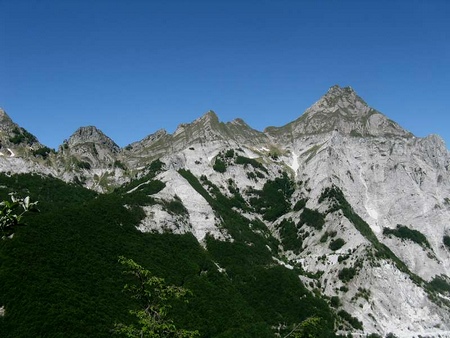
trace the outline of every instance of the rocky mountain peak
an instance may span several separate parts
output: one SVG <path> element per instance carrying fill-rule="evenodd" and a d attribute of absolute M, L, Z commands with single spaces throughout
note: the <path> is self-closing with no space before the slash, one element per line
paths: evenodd
<path fill-rule="evenodd" d="M 192 123 L 188 124 L 184 124 L 180 126 L 184 127 L 189 126 L 190 128 L 194 128 L 201 127 L 209 129 L 215 129 L 219 126 L 220 122 L 218 117 L 214 111 L 210 110 L 209 111 L 199 118 L 195 120 Z"/>
<path fill-rule="evenodd" d="M 76 130 L 74 134 L 69 138 L 68 143 L 69 147 L 72 147 L 87 143 L 92 143 L 104 146 L 115 152 L 119 151 L 119 146 L 115 142 L 94 126 L 84 126 L 86 127 L 81 127 Z"/>
<path fill-rule="evenodd" d="M 38 148 L 42 147 L 38 140 L 34 135 L 30 133 L 25 129 L 21 127 L 12 120 L 4 110 L 0 108 L 0 148 L 9 148 L 8 153 L 22 156 L 29 152 L 31 149 L 35 150 Z M 14 148 L 14 152 L 10 151 Z"/>
<path fill-rule="evenodd" d="M 324 113 L 332 114 L 337 112 L 343 116 L 352 116 L 354 117 L 367 116 L 372 110 L 362 98 L 358 96 L 354 90 L 350 87 L 342 87 L 335 85 L 330 88 L 326 94 L 309 109 L 309 114 Z"/>
<path fill-rule="evenodd" d="M 18 125 L 15 123 L 13 121 L 5 111 L 1 108 L 0 109 L 0 130 L 8 132 L 11 132 L 13 129 L 18 128 Z"/>
<path fill-rule="evenodd" d="M 204 115 L 197 120 L 201 121 L 205 121 L 211 123 L 219 123 L 219 119 L 217 115 L 213 110 L 210 110 L 204 114 Z"/>
<path fill-rule="evenodd" d="M 11 119 L 7 114 L 1 107 L 0 110 L 0 126 L 4 126 L 2 125 L 7 124 L 13 123 Z"/>
<path fill-rule="evenodd" d="M 390 136 L 411 137 L 413 135 L 391 120 L 376 110 L 368 106 L 366 102 L 350 87 L 342 87 L 335 85 L 330 88 L 327 93 L 308 109 L 296 120 L 283 127 L 278 128 L 274 127 L 267 128 L 266 131 L 270 136 L 279 136 L 288 133 L 290 138 L 295 138 L 303 135 L 314 135 L 327 133 L 335 131 L 348 135 L 357 137 L 378 136 Z"/>

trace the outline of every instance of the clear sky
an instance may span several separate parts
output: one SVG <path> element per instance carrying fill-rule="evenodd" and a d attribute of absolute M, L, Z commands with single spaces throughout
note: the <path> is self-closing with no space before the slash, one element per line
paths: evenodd
<path fill-rule="evenodd" d="M 173 132 L 178 124 L 190 122 L 213 109 L 224 123 L 240 116 L 255 129 L 261 130 L 270 125 L 281 126 L 297 118 L 333 85 L 350 86 L 370 105 L 418 136 L 438 133 L 450 144 L 450 0 L 387 0 L 324 1 L 318 0 L 196 1 L 37 0 L 0 0 L 0 105 L 14 121 L 35 135 L 47 146 L 56 148 L 80 126 L 95 125 L 121 146 L 137 141 L 161 128 Z"/>

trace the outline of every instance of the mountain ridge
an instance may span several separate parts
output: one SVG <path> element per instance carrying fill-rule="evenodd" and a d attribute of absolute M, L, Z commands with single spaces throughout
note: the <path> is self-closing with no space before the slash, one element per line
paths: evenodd
<path fill-rule="evenodd" d="M 223 124 L 212 110 L 190 123 L 180 124 L 172 135 L 162 129 L 121 149 L 95 126 L 78 129 L 56 153 L 32 153 L 28 141 L 19 142 L 12 151 L 23 149 L 22 156 L 0 156 L 0 172 L 29 172 L 50 175 L 100 192 L 121 193 L 124 201 L 137 193 L 142 218 L 135 228 L 145 233 L 192 234 L 205 250 L 213 252 L 213 247 L 235 243 L 246 248 L 256 247 L 274 264 L 299 272 L 298 276 L 311 292 L 319 293 L 329 301 L 334 299 L 344 321 L 335 329 L 343 334 L 394 333 L 400 337 L 413 337 L 417 332 L 435 336 L 450 336 L 450 294 L 445 288 L 450 286 L 450 247 L 446 238 L 450 238 L 450 153 L 439 136 L 416 137 L 366 104 L 353 89 L 334 86 L 299 118 L 281 127 L 269 127 L 263 132 L 253 129 L 240 118 Z"/>
<path fill-rule="evenodd" d="M 221 122 L 218 115 L 212 110 L 208 111 L 198 118 L 189 123 L 181 123 L 171 135 L 164 130 L 167 135 L 176 136 L 182 133 L 182 130 L 187 127 L 198 124 L 202 124 L 209 129 L 217 131 L 217 127 L 221 125 L 241 125 L 253 131 L 255 135 L 264 135 L 269 137 L 273 134 L 278 134 L 283 130 L 295 128 L 297 124 L 310 124 L 316 120 L 322 120 L 315 118 L 318 115 L 324 115 L 329 119 L 330 115 L 337 112 L 340 117 L 348 117 L 349 111 L 357 111 L 356 117 L 365 116 L 365 123 L 360 124 L 353 129 L 348 130 L 348 127 L 340 128 L 342 124 L 337 123 L 335 118 L 331 121 L 331 125 L 317 126 L 313 129 L 303 126 L 296 133 L 295 137 L 302 135 L 313 135 L 317 133 L 330 132 L 337 129 L 342 132 L 356 136 L 379 136 L 383 134 L 383 127 L 385 127 L 384 133 L 398 136 L 413 137 L 414 135 L 410 132 L 405 130 L 395 122 L 387 118 L 375 109 L 369 107 L 365 101 L 350 87 L 341 87 L 338 85 L 334 85 L 317 101 L 296 119 L 280 127 L 268 126 L 262 131 L 255 130 L 240 117 L 228 122 Z M 142 139 L 134 141 L 125 146 L 119 148 L 124 149 L 147 139 L 156 134 L 160 134 L 163 129 L 161 129 L 148 135 Z M 94 128 L 99 131 L 113 142 L 115 142 L 95 126 L 79 127 L 68 139 L 76 136 L 80 129 L 87 128 Z M 12 122 L 11 118 L 7 115 L 5 111 L 1 110 L 2 116 L 5 116 Z M 349 108 L 359 108 L 357 109 L 348 109 L 350 104 L 354 106 Z M 370 116 L 376 116 L 369 121 Z M 350 117 L 354 118 L 355 116 L 350 113 Z M 234 134 L 228 134 L 231 138 Z M 346 123 L 350 120 L 346 119 Z"/>

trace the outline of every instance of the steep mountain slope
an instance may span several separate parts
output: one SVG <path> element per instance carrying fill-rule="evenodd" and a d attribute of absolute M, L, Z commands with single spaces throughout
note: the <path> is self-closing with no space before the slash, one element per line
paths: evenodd
<path fill-rule="evenodd" d="M 43 158 L 24 152 L 20 159 L 23 171 L 44 173 L 103 192 L 117 188 L 111 195 L 120 195 L 126 208 L 143 213 L 134 226 L 143 233 L 193 235 L 210 256 L 219 273 L 228 277 L 272 333 L 285 331 L 314 312 L 314 307 L 339 334 L 387 334 L 391 332 L 400 337 L 427 336 L 450 337 L 450 154 L 441 138 L 435 135 L 419 139 L 366 104 L 352 89 L 333 86 L 325 95 L 296 120 L 282 127 L 269 127 L 263 132 L 256 131 L 239 119 L 226 123 L 221 123 L 214 112 L 209 112 L 192 123 L 180 125 L 172 135 L 161 130 L 122 149 L 95 127 L 80 128 L 56 153 Z M 291 295 L 279 296 L 300 306 L 299 298 L 312 293 L 322 296 L 331 308 L 333 320 L 321 304 L 299 310 L 280 303 L 263 292 L 265 299 L 256 291 L 277 276 L 288 284 L 294 274 L 302 282 Z M 3 156 L 0 168 L 4 173 L 10 171 L 17 158 Z M 5 130 L 10 130 L 11 122 L 4 113 Z M 137 208 L 132 209 L 131 196 Z"/>

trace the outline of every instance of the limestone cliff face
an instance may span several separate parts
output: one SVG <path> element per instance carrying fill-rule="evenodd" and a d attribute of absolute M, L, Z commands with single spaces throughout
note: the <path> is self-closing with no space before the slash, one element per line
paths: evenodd
<path fill-rule="evenodd" d="M 0 108 L 0 156 L 13 157 L 17 155 L 30 155 L 32 151 L 44 147 L 39 142 L 37 138 L 26 130 L 15 123 L 11 119 L 4 110 Z"/>
<path fill-rule="evenodd" d="M 159 201 L 180 201 L 186 209 L 186 213 L 174 214 L 165 209 L 163 202 L 143 207 L 147 216 L 139 227 L 141 231 L 171 231 L 175 233 L 191 232 L 203 245 L 207 235 L 223 240 L 232 241 L 212 205 L 179 173 L 179 169 L 189 170 L 209 193 L 213 194 L 212 183 L 224 196 L 233 197 L 238 191 L 247 207 L 238 211 L 250 221 L 259 220 L 280 242 L 279 250 L 285 264 L 302 268 L 307 273 L 299 276 L 308 286 L 340 301 L 340 308 L 348 312 L 363 323 L 364 329 L 359 334 L 394 332 L 398 337 L 427 336 L 450 336 L 449 294 L 443 291 L 431 293 L 429 282 L 441 278 L 450 283 L 450 249 L 444 242 L 444 237 L 450 236 L 450 154 L 441 137 L 434 135 L 419 139 L 368 105 L 349 87 L 332 86 L 329 91 L 296 120 L 282 127 L 269 127 L 263 133 L 253 129 L 240 119 L 223 124 L 213 111 L 190 123 L 180 125 L 172 135 L 162 129 L 122 149 L 95 127 L 81 127 L 47 161 L 23 151 L 21 156 L 0 156 L 0 170 L 4 172 L 40 172 L 80 183 L 92 189 L 105 192 L 132 179 L 145 177 L 151 162 L 159 158 L 164 164 L 164 170 L 154 178 L 165 182 L 165 188 L 153 197 Z M 252 204 L 266 184 L 281 177 L 282 172 L 287 172 L 294 189 L 287 212 L 270 221 Z M 11 137 L 25 134 L 4 112 L 0 110 L 0 139 L 7 148 L 12 147 Z M 301 223 L 309 209 L 321 214 L 324 222 L 320 228 Z M 288 223 L 295 228 L 296 251 L 282 243 Z M 400 226 L 419 238 L 391 235 Z M 329 189 L 334 189 L 339 198 L 324 197 Z M 348 280 L 342 276 L 342 271 L 353 272 Z M 342 245 L 337 248 L 331 244 L 338 239 Z M 304 207 L 293 207 L 302 200 Z M 32 141 L 28 148 L 38 146 Z"/>
<path fill-rule="evenodd" d="M 160 130 L 138 142 L 133 143 L 125 148 L 124 155 L 131 167 L 141 167 L 150 161 L 160 157 L 178 153 L 197 144 L 208 145 L 217 144 L 221 146 L 228 145 L 248 144 L 249 145 L 265 144 L 269 142 L 268 137 L 261 132 L 253 129 L 242 120 L 238 119 L 227 123 L 220 122 L 218 117 L 213 111 L 209 111 L 201 117 L 190 123 L 180 124 L 173 134 L 169 134 L 164 130 Z"/>
<path fill-rule="evenodd" d="M 120 151 L 120 147 L 100 130 L 93 126 L 88 126 L 77 129 L 73 135 L 60 146 L 53 164 L 58 170 L 58 177 L 65 180 L 81 184 L 89 188 L 102 192 L 108 191 L 111 187 L 125 183 L 128 179 L 125 174 L 127 167 L 121 162 Z"/>
<path fill-rule="evenodd" d="M 81 160 L 88 161 L 92 167 L 101 167 L 105 165 L 113 163 L 116 159 L 116 155 L 120 152 L 120 147 L 116 144 L 100 130 L 93 126 L 79 128 L 68 140 L 67 142 L 63 144 L 62 149 L 65 153 L 69 153 L 74 156 L 78 156 Z"/>
<path fill-rule="evenodd" d="M 403 129 L 396 123 L 374 109 L 368 106 L 364 100 L 360 98 L 352 88 L 348 87 L 342 88 L 338 86 L 333 86 L 329 90 L 323 97 L 312 106 L 306 110 L 304 114 L 296 120 L 282 127 L 268 127 L 265 132 L 277 140 L 290 141 L 302 136 L 309 135 L 325 134 L 333 131 L 337 131 L 345 135 L 370 137 L 377 136 L 389 136 L 410 137 L 414 136 Z"/>

